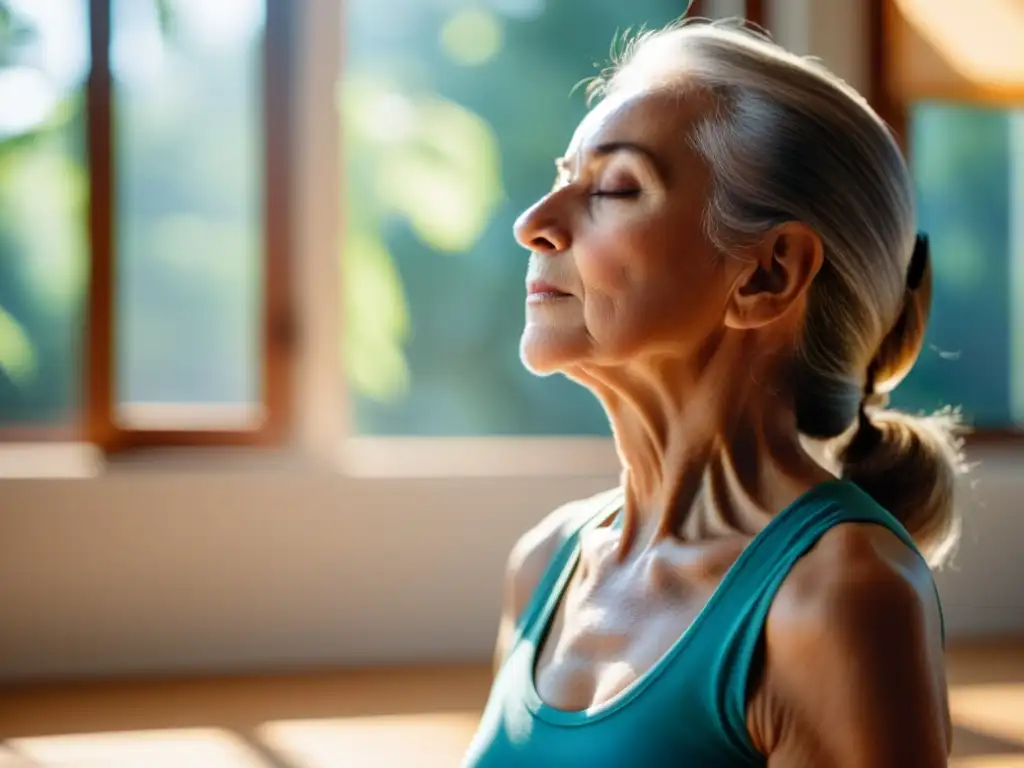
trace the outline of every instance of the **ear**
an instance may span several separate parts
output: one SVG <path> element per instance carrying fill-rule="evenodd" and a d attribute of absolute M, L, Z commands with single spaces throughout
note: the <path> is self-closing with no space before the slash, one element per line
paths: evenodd
<path fill-rule="evenodd" d="M 734 284 L 726 312 L 726 326 L 737 329 L 751 329 L 764 326 L 780 318 L 800 303 L 812 281 L 820 269 L 824 259 L 822 239 L 808 226 L 800 222 L 787 222 L 768 231 L 758 243 L 745 251 L 748 260 Z"/>

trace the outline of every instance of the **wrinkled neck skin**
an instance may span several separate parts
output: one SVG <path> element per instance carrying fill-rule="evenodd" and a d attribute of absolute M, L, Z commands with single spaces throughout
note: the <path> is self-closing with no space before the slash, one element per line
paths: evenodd
<path fill-rule="evenodd" d="M 778 384 L 789 379 L 781 357 L 763 353 L 766 346 L 756 332 L 725 332 L 720 339 L 709 341 L 700 361 L 680 359 L 667 352 L 650 354 L 625 366 L 608 367 L 593 365 L 569 374 L 596 394 L 609 416 L 623 469 L 625 503 L 620 558 L 652 547 L 669 538 L 694 542 L 757 534 L 771 518 L 809 489 L 833 477 L 805 451 L 799 439 L 792 395 Z"/>

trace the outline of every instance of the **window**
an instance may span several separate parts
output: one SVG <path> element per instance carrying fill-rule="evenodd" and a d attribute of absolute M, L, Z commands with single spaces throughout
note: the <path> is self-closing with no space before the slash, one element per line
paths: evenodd
<path fill-rule="evenodd" d="M 288 0 L 0 0 L 0 439 L 84 437 L 108 449 L 171 444 L 240 444 L 280 442 L 289 434 L 293 339 L 291 237 L 292 95 L 304 83 L 293 74 L 292 41 L 297 7 Z M 606 437 L 607 421 L 591 395 L 560 377 L 536 379 L 518 361 L 525 256 L 510 236 L 514 217 L 545 190 L 552 163 L 586 109 L 578 84 L 608 59 L 609 41 L 638 21 L 656 27 L 679 16 L 685 0 L 589 0 L 587 15 L 561 0 L 350 0 L 329 12 L 344 15 L 336 93 L 343 164 L 336 177 L 343 192 L 337 261 L 341 290 L 340 348 L 351 437 Z M 914 410 L 958 402 L 981 428 L 1010 429 L 1024 418 L 1024 344 L 1017 329 L 1022 286 L 1021 184 L 1022 80 L 1010 57 L 944 52 L 949 30 L 933 28 L 908 42 L 907 29 L 936 14 L 922 0 L 872 0 L 878 42 L 876 96 L 904 135 L 917 182 L 922 222 L 935 242 L 935 305 L 926 351 L 895 401 Z M 717 18 L 741 13 L 763 25 L 766 3 L 753 0 L 701 0 L 690 13 Z"/>
<path fill-rule="evenodd" d="M 575 3 L 540 0 L 498 0 L 469 4 L 424 0 L 350 0 L 345 6 L 341 107 L 344 171 L 345 229 L 342 249 L 344 354 L 354 431 L 363 436 L 487 436 L 606 435 L 609 426 L 592 395 L 561 377 L 538 379 L 523 370 L 518 358 L 526 255 L 511 238 L 513 220 L 550 185 L 553 158 L 563 150 L 586 108 L 582 93 L 570 91 L 607 61 L 611 39 L 639 21 L 652 28 L 676 19 L 686 4 L 680 0 L 589 0 L 583 15 Z M 706 16 L 743 14 L 744 3 L 711 0 L 692 10 Z"/>
<path fill-rule="evenodd" d="M 907 381 L 897 391 L 905 404 L 934 408 L 948 401 L 962 405 L 974 426 L 992 429 L 1024 424 L 1024 319 L 1019 314 L 1024 302 L 1024 234 L 1021 202 L 1024 198 L 1024 131 L 1024 111 L 922 101 L 911 105 L 908 132 L 909 158 L 917 186 L 920 227 L 931 235 L 933 262 L 933 310 L 925 349 Z"/>
<path fill-rule="evenodd" d="M 89 67 L 87 10 L 82 0 L 61 2 L 33 0 L 0 2 L 0 424 L 10 434 L 28 437 L 69 436 L 82 404 L 80 384 L 84 367 L 81 339 L 88 268 L 87 212 L 88 180 L 85 171 L 85 81 Z"/>
<path fill-rule="evenodd" d="M 114 360 L 115 421 L 126 426 L 146 427 L 187 418 L 237 419 L 240 426 L 256 422 L 260 394 L 262 247 L 262 132 L 259 63 L 264 11 L 261 0 L 210 3 L 206 0 L 175 0 L 165 3 L 113 0 L 110 49 L 114 91 L 115 181 Z"/>
<path fill-rule="evenodd" d="M 1013 432 L 1024 425 L 1024 265 L 1024 79 L 1024 60 L 1017 46 L 1003 44 L 1024 37 L 1024 17 L 1001 2 L 976 2 L 966 22 L 949 3 L 912 0 L 879 0 L 875 3 L 876 94 L 881 110 L 903 139 L 916 185 L 920 227 L 931 235 L 933 260 L 933 305 L 926 345 L 915 368 L 894 395 L 893 402 L 903 407 L 930 409 L 949 403 L 962 406 L 969 421 L 982 432 Z"/>
<path fill-rule="evenodd" d="M 282 3 L 259 0 L 0 0 L 0 426 L 3 436 L 84 435 L 108 448 L 167 443 L 252 442 L 279 434 L 285 400 L 287 277 L 284 270 L 288 206 L 286 130 L 288 19 Z"/>

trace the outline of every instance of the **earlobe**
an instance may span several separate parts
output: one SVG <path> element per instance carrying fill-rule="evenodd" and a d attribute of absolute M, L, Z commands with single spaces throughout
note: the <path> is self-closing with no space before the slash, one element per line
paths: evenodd
<path fill-rule="evenodd" d="M 759 242 L 747 249 L 743 266 L 734 284 L 726 314 L 726 326 L 736 329 L 751 329 L 765 326 L 785 315 L 801 302 L 823 262 L 823 246 L 820 237 L 808 226 L 799 222 L 787 222 L 767 232 Z"/>

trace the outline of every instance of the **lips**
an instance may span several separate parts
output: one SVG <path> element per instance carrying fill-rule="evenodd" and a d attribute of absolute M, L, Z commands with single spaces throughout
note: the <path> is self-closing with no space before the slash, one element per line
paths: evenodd
<path fill-rule="evenodd" d="M 563 297 L 572 295 L 553 284 L 542 280 L 534 280 L 527 283 L 527 293 L 529 297 L 545 297 L 552 298 Z"/>

